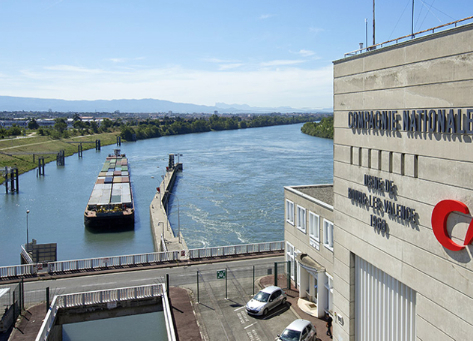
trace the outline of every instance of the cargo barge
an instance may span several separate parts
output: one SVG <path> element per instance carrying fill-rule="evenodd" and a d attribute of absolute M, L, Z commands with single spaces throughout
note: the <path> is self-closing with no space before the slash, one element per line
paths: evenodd
<path fill-rule="evenodd" d="M 84 213 L 84 220 L 85 226 L 92 229 L 105 230 L 113 230 L 134 229 L 134 204 L 127 158 L 124 154 L 120 154 L 120 149 L 115 149 L 114 154 L 107 157 L 105 162 L 95 184 Z"/>

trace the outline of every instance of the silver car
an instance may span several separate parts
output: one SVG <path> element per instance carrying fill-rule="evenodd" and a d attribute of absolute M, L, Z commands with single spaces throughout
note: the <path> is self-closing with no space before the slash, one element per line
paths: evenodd
<path fill-rule="evenodd" d="M 286 303 L 287 297 L 284 291 L 280 288 L 276 286 L 270 286 L 263 289 L 256 294 L 246 305 L 246 310 L 248 314 L 261 316 L 262 315 L 267 315 L 268 311 L 280 305 L 284 305 Z"/>
<path fill-rule="evenodd" d="M 311 341 L 316 340 L 316 330 L 310 321 L 305 320 L 301 319 L 297 319 L 290 324 L 285 329 L 282 334 L 277 336 L 276 340 L 281 341 Z"/>

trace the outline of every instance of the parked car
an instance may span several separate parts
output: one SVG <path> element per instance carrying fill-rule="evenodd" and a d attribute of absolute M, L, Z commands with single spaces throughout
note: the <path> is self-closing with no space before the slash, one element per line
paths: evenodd
<path fill-rule="evenodd" d="M 272 309 L 278 306 L 286 303 L 287 297 L 284 291 L 280 288 L 276 286 L 270 286 L 263 289 L 256 294 L 246 305 L 246 310 L 248 314 L 253 315 L 265 315 Z"/>
<path fill-rule="evenodd" d="M 301 319 L 297 319 L 287 326 L 285 330 L 281 333 L 283 334 L 277 336 L 276 340 L 281 341 L 316 341 L 316 330 L 310 321 L 305 320 Z"/>

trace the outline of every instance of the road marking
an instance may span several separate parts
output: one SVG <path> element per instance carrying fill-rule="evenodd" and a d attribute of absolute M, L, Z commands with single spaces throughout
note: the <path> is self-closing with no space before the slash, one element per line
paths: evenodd
<path fill-rule="evenodd" d="M 256 341 L 261 341 L 260 337 L 259 336 L 256 331 L 257 330 L 251 330 L 253 331 L 248 331 L 247 334 L 251 341 L 255 340 Z"/>
<path fill-rule="evenodd" d="M 256 322 L 254 322 L 254 323 L 243 328 L 246 329 L 256 324 Z"/>
<path fill-rule="evenodd" d="M 246 308 L 243 306 L 241 307 L 240 307 L 234 310 L 236 313 L 236 311 Z"/>
<path fill-rule="evenodd" d="M 85 284 L 80 287 L 98 286 L 102 286 L 112 284 L 117 284 L 117 282 L 110 282 L 106 283 L 101 283 Z"/>

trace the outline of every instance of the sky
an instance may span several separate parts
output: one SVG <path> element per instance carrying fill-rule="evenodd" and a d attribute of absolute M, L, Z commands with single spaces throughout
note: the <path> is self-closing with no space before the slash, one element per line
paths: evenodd
<path fill-rule="evenodd" d="M 276 0 L 167 0 L 0 0 L 0 96 L 8 96 L 63 99 L 67 100 L 156 99 L 213 106 L 217 103 L 244 104 L 256 107 L 331 108 L 333 100 L 333 61 L 344 58 L 344 54 L 359 49 L 359 43 L 373 45 L 373 0 L 294 0 L 290 1 Z M 377 0 L 375 6 L 376 44 L 411 34 L 413 19 L 415 32 L 473 16 L 473 0 L 415 0 L 412 17 L 412 0 Z"/>

